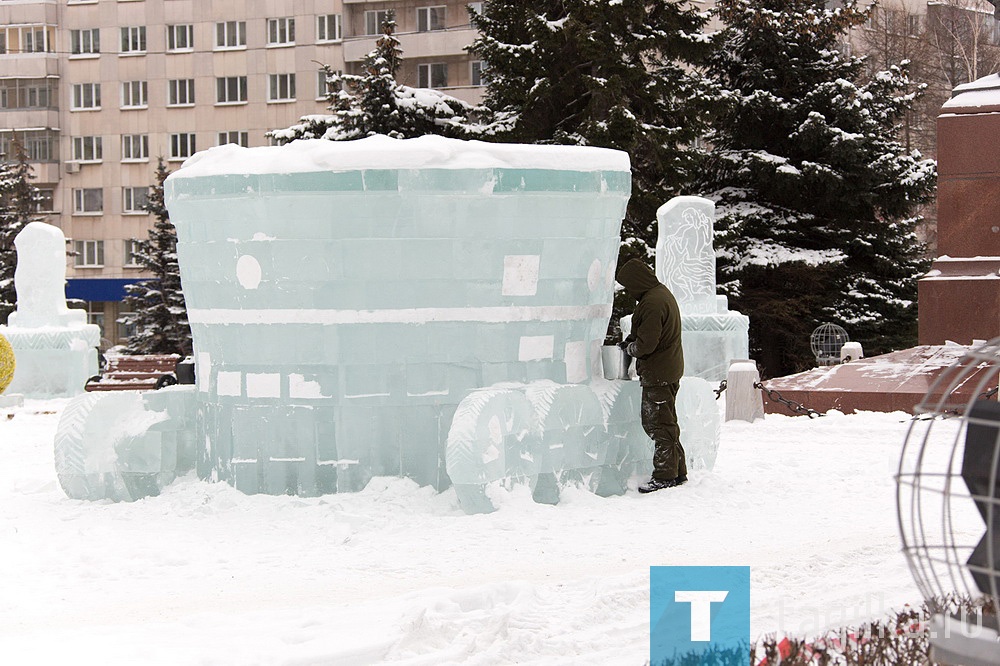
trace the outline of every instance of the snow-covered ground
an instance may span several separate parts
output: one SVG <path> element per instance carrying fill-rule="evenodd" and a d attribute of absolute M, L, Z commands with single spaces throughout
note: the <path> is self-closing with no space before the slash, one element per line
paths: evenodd
<path fill-rule="evenodd" d="M 909 422 L 906 414 L 832 414 L 820 419 L 771 415 L 758 423 L 725 422 L 716 470 L 694 475 L 688 485 L 642 497 L 634 491 L 609 500 L 569 488 L 558 506 L 535 505 L 523 488 L 500 492 L 494 514 L 466 516 L 451 491 L 439 493 L 398 478 L 375 478 L 363 492 L 314 498 L 245 496 L 226 485 L 201 482 L 193 475 L 178 480 L 160 496 L 129 504 L 91 503 L 66 499 L 58 485 L 52 463 L 52 439 L 64 401 L 29 402 L 9 420 L 0 419 L 0 664 L 232 664 L 343 665 L 391 662 L 410 664 L 643 664 L 648 657 L 648 582 L 650 565 L 748 565 L 752 567 L 752 632 L 807 634 L 882 614 L 920 598 L 899 549 L 893 476 Z"/>

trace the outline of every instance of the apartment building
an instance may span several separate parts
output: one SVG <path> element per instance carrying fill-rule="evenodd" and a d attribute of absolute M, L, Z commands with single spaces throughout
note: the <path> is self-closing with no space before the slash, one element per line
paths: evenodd
<path fill-rule="evenodd" d="M 468 54 L 464 48 L 473 42 L 478 34 L 470 24 L 470 12 L 482 11 L 482 2 L 449 1 L 429 6 L 426 0 L 406 0 L 394 2 L 363 2 L 343 0 L 345 29 L 344 56 L 346 71 L 358 74 L 365 55 L 373 49 L 382 24 L 389 9 L 395 12 L 397 31 L 404 60 L 398 79 L 404 84 L 416 87 L 441 88 L 453 96 L 471 103 L 478 103 L 482 97 L 482 63 Z"/>
<path fill-rule="evenodd" d="M 159 156 L 173 169 L 197 151 L 230 142 L 248 146 L 267 145 L 266 131 L 294 124 L 301 115 L 324 112 L 326 85 L 319 63 L 354 72 L 372 46 L 385 11 L 395 9 L 405 61 L 402 82 L 444 89 L 469 101 L 478 101 L 482 93 L 479 68 L 463 50 L 474 38 L 464 2 L 431 5 L 409 2 L 360 2 L 325 0 L 0 0 L 0 151 L 6 153 L 14 136 L 25 144 L 43 197 L 40 209 L 47 221 L 61 227 L 69 241 L 67 296 L 85 301 L 92 322 L 101 326 L 106 345 L 118 343 L 127 332 L 118 324 L 126 285 L 145 277 L 134 256 L 134 239 L 145 238 L 152 221 L 143 210 Z"/>

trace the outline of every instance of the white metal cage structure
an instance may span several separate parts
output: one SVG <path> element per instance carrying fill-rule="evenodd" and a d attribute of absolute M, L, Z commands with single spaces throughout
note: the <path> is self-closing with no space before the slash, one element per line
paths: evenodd
<path fill-rule="evenodd" d="M 814 329 L 810 336 L 810 346 L 819 366 L 835 365 L 841 363 L 841 349 L 850 339 L 846 330 L 837 324 L 825 323 Z"/>
<path fill-rule="evenodd" d="M 903 447 L 897 475 L 897 509 L 904 554 L 921 593 L 929 602 L 955 594 L 973 599 L 992 598 L 995 608 L 1000 596 L 1000 404 L 996 397 L 1000 371 L 1000 337 L 964 354 L 957 362 L 940 375 L 916 410 L 918 416 L 912 421 Z M 971 666 L 1000 665 L 996 617 L 958 618 L 940 616 L 933 619 L 942 629 L 932 636 L 932 651 L 937 662 Z"/>

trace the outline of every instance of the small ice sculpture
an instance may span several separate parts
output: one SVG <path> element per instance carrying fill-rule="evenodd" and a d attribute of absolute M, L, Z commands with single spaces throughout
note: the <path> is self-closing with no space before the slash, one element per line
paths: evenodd
<path fill-rule="evenodd" d="M 656 249 L 656 276 L 674 293 L 682 314 L 682 341 L 685 359 L 685 375 L 717 382 L 725 379 L 731 360 L 749 358 L 749 317 L 728 309 L 727 297 L 716 294 L 715 256 L 712 242 L 716 207 L 712 201 L 700 197 L 682 196 L 670 200 L 657 210 L 658 238 Z"/>
<path fill-rule="evenodd" d="M 16 311 L 10 314 L 6 326 L 0 325 L 0 334 L 7 338 L 16 356 L 17 370 L 8 392 L 39 398 L 66 397 L 82 393 L 86 380 L 97 372 L 97 348 L 100 338 L 99 326 L 86 323 L 86 312 L 68 309 L 65 298 L 65 269 L 66 261 L 65 238 L 60 228 L 41 222 L 31 222 L 15 238 L 18 261 L 15 273 Z"/>

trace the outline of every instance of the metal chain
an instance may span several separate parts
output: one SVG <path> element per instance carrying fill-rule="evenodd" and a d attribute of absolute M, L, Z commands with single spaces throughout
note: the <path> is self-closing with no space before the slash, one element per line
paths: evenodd
<path fill-rule="evenodd" d="M 716 400 L 720 399 L 722 394 L 727 388 L 727 380 L 723 379 L 720 384 L 718 389 L 715 389 L 714 391 L 716 395 Z"/>
<path fill-rule="evenodd" d="M 911 417 L 909 421 L 926 421 L 940 419 L 948 419 L 954 417 L 960 417 L 964 413 L 958 409 L 948 409 L 938 413 L 920 414 L 916 414 Z M 1000 391 L 1000 385 L 979 393 L 975 400 L 986 400 L 995 398 Z"/>
<path fill-rule="evenodd" d="M 782 397 L 778 391 L 769 389 L 760 382 L 756 382 L 753 387 L 761 390 L 766 394 L 770 400 L 784 405 L 794 413 L 807 415 L 811 418 L 824 416 L 825 415 L 800 403 Z"/>

